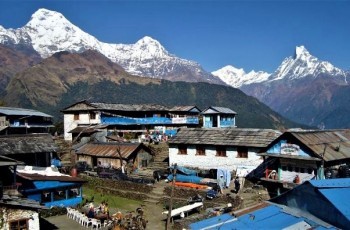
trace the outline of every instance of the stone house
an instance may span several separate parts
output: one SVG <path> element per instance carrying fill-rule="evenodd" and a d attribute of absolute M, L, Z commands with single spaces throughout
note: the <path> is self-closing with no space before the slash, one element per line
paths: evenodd
<path fill-rule="evenodd" d="M 134 168 L 140 168 L 147 167 L 153 159 L 153 154 L 151 150 L 145 145 L 141 143 L 115 142 L 104 142 L 100 143 L 88 143 L 82 146 L 76 150 L 77 160 L 80 161 L 85 161 L 92 167 L 102 166 L 111 167 L 117 169 L 121 167 L 121 159 L 123 163 L 132 163 Z"/>
<path fill-rule="evenodd" d="M 174 128 L 185 126 L 188 127 L 197 127 L 199 124 L 199 120 L 200 110 L 195 106 L 175 106 L 171 108 L 162 105 L 150 104 L 126 104 L 104 103 L 97 103 L 85 101 L 80 101 L 60 111 L 64 114 L 64 139 L 73 142 L 82 134 L 94 134 L 96 139 L 102 141 L 106 141 L 105 137 L 111 133 L 123 135 L 124 132 L 142 134 L 152 130 L 164 133 L 172 133 Z M 94 130 L 99 131 L 99 133 L 94 133 Z"/>
<path fill-rule="evenodd" d="M 52 136 L 50 134 L 46 134 L 41 134 L 6 135 L 0 136 L 0 155 L 9 157 L 18 161 L 22 161 L 27 165 L 45 167 L 51 166 L 51 160 L 55 157 L 57 157 L 58 146 L 55 143 Z"/>
<path fill-rule="evenodd" d="M 54 127 L 53 124 L 52 116 L 36 110 L 20 108 L 8 107 L 0 107 L 0 135 L 20 134 L 39 133 L 49 133 L 49 128 Z"/>
<path fill-rule="evenodd" d="M 260 151 L 266 147 L 281 134 L 279 131 L 268 129 L 249 129 L 227 128 L 183 128 L 178 131 L 177 135 L 169 140 L 169 164 L 172 165 L 176 163 L 177 165 L 182 166 L 203 169 L 213 169 L 217 168 L 229 170 L 235 170 L 239 175 L 244 176 L 263 162 L 262 157 L 257 155 Z"/>
<path fill-rule="evenodd" d="M 275 140 L 268 145 L 265 151 L 260 154 L 264 159 L 263 163 L 256 171 L 252 173 L 252 176 L 259 178 L 263 181 L 270 187 L 276 187 L 278 195 L 282 189 L 290 189 L 305 181 L 313 179 L 318 179 L 342 177 L 350 177 L 350 129 L 344 129 L 342 130 L 291 130 L 285 132 Z"/>

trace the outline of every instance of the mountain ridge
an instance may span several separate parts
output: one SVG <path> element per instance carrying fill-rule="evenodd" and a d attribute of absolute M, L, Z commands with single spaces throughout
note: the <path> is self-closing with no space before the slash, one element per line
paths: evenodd
<path fill-rule="evenodd" d="M 241 75 L 237 74 L 237 68 L 232 68 L 233 72 L 225 72 L 220 70 L 212 73 L 223 80 L 233 78 L 235 82 L 239 82 L 238 87 L 247 94 L 256 98 L 284 116 L 296 122 L 312 126 L 317 126 L 323 128 L 350 128 L 350 119 L 346 119 L 343 115 L 349 101 L 337 92 L 349 92 L 346 88 L 350 87 L 347 80 L 350 76 L 349 72 L 340 69 L 325 61 L 322 61 L 311 55 L 307 49 L 303 46 L 296 47 L 294 55 L 289 57 L 285 58 L 275 72 L 267 76 L 250 79 L 246 76 L 244 70 L 241 70 Z M 337 118 L 340 114 L 342 116 Z"/>
<path fill-rule="evenodd" d="M 47 58 L 57 52 L 63 51 L 76 52 L 82 52 L 86 50 L 96 50 L 101 53 L 114 62 L 122 66 L 129 73 L 135 75 L 165 79 L 176 81 L 183 81 L 196 82 L 201 81 L 216 84 L 226 84 L 207 72 L 196 62 L 176 57 L 175 55 L 171 54 L 156 40 L 148 36 L 142 38 L 134 44 L 111 44 L 98 41 L 95 37 L 85 32 L 67 20 L 61 13 L 41 8 L 34 13 L 28 23 L 22 28 L 6 30 L 4 27 L 0 27 L 0 43 L 8 45 L 21 45 L 32 46 L 43 58 Z"/>

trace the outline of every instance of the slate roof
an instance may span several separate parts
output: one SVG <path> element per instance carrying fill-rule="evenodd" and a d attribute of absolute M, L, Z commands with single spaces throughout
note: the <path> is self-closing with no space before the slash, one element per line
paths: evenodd
<path fill-rule="evenodd" d="M 170 111 L 173 112 L 180 112 L 178 111 L 185 112 L 196 112 L 200 113 L 200 109 L 195 106 L 175 106 L 171 108 Z"/>
<path fill-rule="evenodd" d="M 270 129 L 250 129 L 228 128 L 181 128 L 175 136 L 169 140 L 169 144 L 176 144 L 211 145 L 234 146 L 238 146 L 257 147 L 262 148 L 267 146 L 281 134 L 279 131 Z"/>
<path fill-rule="evenodd" d="M 62 110 L 62 112 L 77 111 L 89 111 L 94 110 L 115 111 L 167 111 L 170 109 L 167 107 L 162 105 L 150 104 L 121 104 L 107 103 L 91 102 L 83 101 L 74 104 Z"/>
<path fill-rule="evenodd" d="M 123 158 L 128 158 L 131 154 L 135 153 L 138 149 L 142 148 L 144 149 L 151 154 L 152 154 L 151 150 L 141 143 L 113 143 L 109 142 L 111 143 L 88 143 L 77 149 L 76 154 L 82 154 L 86 155 L 103 157 L 118 158 L 119 156 L 118 150 L 121 154 Z"/>
<path fill-rule="evenodd" d="M 237 113 L 229 108 L 223 107 L 216 107 L 212 106 L 202 111 L 202 114 L 237 114 Z"/>
<path fill-rule="evenodd" d="M 0 107 L 0 114 L 9 115 L 27 116 L 33 116 L 48 117 L 52 117 L 52 116 L 45 113 L 40 112 L 35 110 L 29 109 L 20 108 L 8 107 Z"/>
<path fill-rule="evenodd" d="M 0 166 L 10 166 L 19 165 L 23 165 L 26 163 L 19 161 L 18 161 L 14 159 L 0 155 Z"/>
<path fill-rule="evenodd" d="M 38 153 L 57 152 L 58 148 L 50 134 L 28 134 L 24 135 L 8 135 L 0 136 L 0 155 L 22 154 L 29 153 Z"/>
<path fill-rule="evenodd" d="M 290 135 L 294 137 L 310 149 L 314 153 L 322 158 L 323 157 L 325 161 L 341 160 L 342 159 L 350 158 L 350 129 L 343 129 L 339 130 L 309 130 L 289 131 L 285 132 L 280 138 Z"/>
<path fill-rule="evenodd" d="M 16 207 L 18 208 L 35 210 L 42 209 L 48 209 L 47 207 L 40 205 L 40 203 L 36 201 L 29 199 L 17 196 L 10 196 L 6 194 L 4 194 L 2 198 L 0 200 L 0 206 L 7 206 L 12 208 Z"/>

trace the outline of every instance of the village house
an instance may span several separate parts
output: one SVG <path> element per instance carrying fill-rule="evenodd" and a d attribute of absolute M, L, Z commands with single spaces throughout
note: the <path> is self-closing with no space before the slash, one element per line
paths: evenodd
<path fill-rule="evenodd" d="M 304 181 L 312 179 L 318 179 L 342 177 L 350 177 L 350 171 L 349 167 L 350 159 L 350 130 L 292 130 L 285 132 L 279 137 L 268 145 L 265 152 L 258 155 L 264 157 L 264 162 L 249 176 L 260 178 L 270 188 L 274 187 L 278 195 L 283 190 L 292 188 Z"/>
<path fill-rule="evenodd" d="M 16 181 L 16 171 L 17 165 L 22 165 L 23 163 L 7 157 L 0 156 L 0 171 L 1 175 L 0 180 L 0 229 L 40 229 L 39 214 L 39 209 L 45 209 L 45 207 L 40 205 L 39 202 L 25 198 L 17 191 L 18 185 Z"/>
<path fill-rule="evenodd" d="M 41 133 L 49 133 L 49 128 L 54 127 L 53 125 L 52 116 L 35 110 L 30 109 L 7 107 L 0 107 L 0 135 L 18 134 Z"/>
<path fill-rule="evenodd" d="M 228 128 L 181 128 L 178 132 L 176 136 L 169 140 L 169 164 L 171 165 L 176 164 L 180 166 L 203 169 L 218 169 L 235 170 L 239 176 L 244 176 L 262 163 L 262 157 L 257 155 L 261 150 L 265 148 L 282 133 L 275 130 L 267 129 L 250 129 Z"/>
<path fill-rule="evenodd" d="M 350 178 L 344 178 L 340 179 L 320 180 L 304 181 L 304 183 L 285 193 L 268 201 L 249 208 L 233 211 L 233 213 L 228 213 L 203 220 L 190 224 L 189 229 L 282 229 L 346 229 L 350 226 L 349 205 L 348 198 L 350 195 Z"/>
<path fill-rule="evenodd" d="M 206 128 L 213 128 L 217 127 L 222 128 L 236 127 L 235 115 L 238 114 L 229 108 L 221 107 L 217 107 L 211 106 L 201 112 L 201 114 L 203 117 L 203 127 Z"/>
<path fill-rule="evenodd" d="M 57 157 L 57 153 L 58 147 L 55 143 L 52 136 L 49 134 L 27 134 L 25 135 L 6 135 L 0 136 L 0 155 L 9 157 L 16 160 L 24 162 L 26 165 L 46 167 L 50 166 L 53 158 Z"/>
<path fill-rule="evenodd" d="M 81 203 L 83 199 L 82 196 L 82 184 L 86 182 L 86 181 L 80 178 L 60 173 L 56 167 L 44 167 L 22 166 L 17 166 L 17 175 L 18 191 L 26 197 L 30 199 L 34 200 L 47 207 L 57 206 L 64 207 L 68 207 L 75 206 Z"/>
<path fill-rule="evenodd" d="M 199 124 L 199 118 L 200 110 L 194 106 L 179 106 L 171 108 L 162 105 L 146 104 L 142 105 L 128 104 L 93 103 L 86 101 L 80 101 L 60 111 L 64 114 L 64 139 L 70 141 L 74 141 L 82 134 L 87 134 L 88 129 L 91 134 L 97 131 L 94 138 L 104 142 L 106 141 L 105 137 L 112 133 L 122 135 L 125 133 L 132 133 L 143 134 L 151 131 L 173 134 L 175 128 L 184 126 L 189 127 L 197 127 Z"/>
<path fill-rule="evenodd" d="M 140 169 L 148 166 L 153 158 L 153 153 L 148 147 L 141 143 L 114 142 L 107 142 L 103 143 L 99 142 L 100 143 L 88 143 L 82 146 L 76 150 L 77 160 L 80 161 L 84 161 L 93 168 L 100 166 L 117 169 L 122 167 L 123 162 L 129 169 Z"/>

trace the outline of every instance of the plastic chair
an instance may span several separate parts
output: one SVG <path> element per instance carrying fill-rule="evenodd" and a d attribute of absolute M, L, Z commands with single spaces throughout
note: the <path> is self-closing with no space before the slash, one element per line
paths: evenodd
<path fill-rule="evenodd" d="M 102 227 L 101 221 L 97 219 L 91 219 L 91 229 L 95 228 L 98 229 Z"/>

